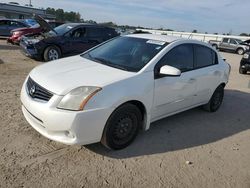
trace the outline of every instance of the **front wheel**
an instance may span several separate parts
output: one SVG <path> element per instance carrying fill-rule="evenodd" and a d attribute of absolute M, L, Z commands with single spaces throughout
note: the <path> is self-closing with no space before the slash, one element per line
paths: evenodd
<path fill-rule="evenodd" d="M 237 49 L 237 54 L 242 55 L 243 55 L 244 51 L 242 48 L 238 48 L 240 49 Z"/>
<path fill-rule="evenodd" d="M 44 52 L 44 59 L 46 62 L 59 59 L 61 56 L 61 51 L 58 47 L 54 46 L 50 46 L 46 48 Z"/>
<path fill-rule="evenodd" d="M 219 47 L 215 44 L 213 44 L 212 47 L 217 50 L 218 48 Z"/>
<path fill-rule="evenodd" d="M 224 95 L 224 89 L 223 85 L 220 85 L 214 92 L 209 102 L 203 106 L 203 110 L 204 109 L 209 112 L 213 112 L 217 111 L 220 107 L 223 101 Z"/>
<path fill-rule="evenodd" d="M 248 72 L 241 67 L 239 69 L 239 73 L 242 74 L 246 74 Z"/>
<path fill-rule="evenodd" d="M 131 143 L 133 142 L 137 135 L 142 122 L 142 115 L 140 111 L 135 105 L 131 104 L 128 103 L 121 106 L 113 112 L 111 116 L 109 118 L 104 129 L 102 137 L 101 142 L 106 148 L 117 150 L 122 149 L 126 147 Z"/>

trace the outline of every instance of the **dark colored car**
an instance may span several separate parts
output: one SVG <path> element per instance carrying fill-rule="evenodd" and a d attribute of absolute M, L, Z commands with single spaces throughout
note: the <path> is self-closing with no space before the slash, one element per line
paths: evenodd
<path fill-rule="evenodd" d="M 29 27 L 29 25 L 21 21 L 8 19 L 0 19 L 0 36 L 3 37 L 7 37 L 11 36 L 11 31 L 14 29 L 26 27 Z"/>
<path fill-rule="evenodd" d="M 242 43 L 249 46 L 250 46 L 250 40 L 247 40 Z"/>
<path fill-rule="evenodd" d="M 58 59 L 64 56 L 79 54 L 103 42 L 119 35 L 114 29 L 94 24 L 70 23 L 64 24 L 53 29 L 46 21 L 41 18 L 40 20 L 37 20 L 45 32 L 40 34 L 34 34 L 23 36 L 20 42 L 20 45 L 27 56 L 39 60 L 51 61 L 52 60 Z"/>
<path fill-rule="evenodd" d="M 239 72 L 241 74 L 247 74 L 248 71 L 250 71 L 250 51 L 249 51 L 244 54 L 242 59 L 240 63 Z"/>
<path fill-rule="evenodd" d="M 10 36 L 7 40 L 7 42 L 14 44 L 19 44 L 20 41 L 22 36 L 26 35 L 27 34 L 38 34 L 45 31 L 44 30 L 38 23 L 30 27 L 21 28 L 12 30 L 11 33 L 12 33 L 11 38 Z M 52 28 L 58 27 L 59 26 L 63 24 L 62 22 L 50 21 L 48 21 L 48 22 Z"/>

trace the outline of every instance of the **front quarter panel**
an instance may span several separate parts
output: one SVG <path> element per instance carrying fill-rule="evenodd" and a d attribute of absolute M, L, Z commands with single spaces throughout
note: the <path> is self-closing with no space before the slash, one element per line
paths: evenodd
<path fill-rule="evenodd" d="M 145 73 L 136 74 L 135 76 L 119 81 L 103 87 L 101 91 L 96 94 L 87 104 L 83 110 L 89 110 L 98 108 L 102 109 L 104 108 L 108 109 L 112 109 L 112 113 L 117 107 L 129 101 L 133 101 L 135 100 L 141 102 L 144 106 L 146 110 L 146 117 L 144 129 L 148 129 L 150 124 L 150 118 L 151 114 L 150 112 L 152 107 L 153 101 L 153 91 L 154 87 L 153 72 L 143 72 Z"/>

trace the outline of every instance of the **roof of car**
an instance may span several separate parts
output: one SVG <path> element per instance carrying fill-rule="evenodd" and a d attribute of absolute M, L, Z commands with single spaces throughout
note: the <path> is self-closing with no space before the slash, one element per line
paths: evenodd
<path fill-rule="evenodd" d="M 170 43 L 177 40 L 184 40 L 183 38 L 179 37 L 165 35 L 153 34 L 132 34 L 130 35 L 126 35 L 129 37 L 141 38 L 145 39 L 154 40 L 164 41 L 165 42 Z"/>
<path fill-rule="evenodd" d="M 64 24 L 72 27 L 81 26 L 81 25 L 84 26 L 91 26 L 100 27 L 104 27 L 104 26 L 96 24 L 86 23 L 66 23 Z"/>

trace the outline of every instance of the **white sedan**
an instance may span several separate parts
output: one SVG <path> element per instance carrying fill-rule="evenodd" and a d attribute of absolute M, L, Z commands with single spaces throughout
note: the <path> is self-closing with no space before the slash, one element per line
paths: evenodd
<path fill-rule="evenodd" d="M 22 110 L 25 117 L 32 127 L 45 137 L 66 144 L 79 144 L 84 145 L 101 141 L 102 144 L 111 149 L 122 149 L 129 145 L 135 138 L 139 130 L 148 130 L 151 123 L 162 118 L 202 105 L 207 111 L 214 112 L 218 110 L 222 103 L 224 94 L 224 88 L 228 81 L 230 67 L 213 48 L 202 42 L 161 35 L 141 34 L 134 34 L 113 39 L 98 46 L 80 55 L 54 61 L 34 68 L 26 79 L 21 92 Z"/>

